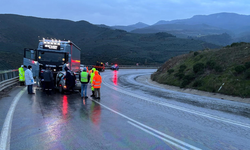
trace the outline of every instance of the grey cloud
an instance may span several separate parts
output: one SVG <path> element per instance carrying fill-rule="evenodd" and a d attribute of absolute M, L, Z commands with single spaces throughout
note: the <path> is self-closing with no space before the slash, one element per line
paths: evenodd
<path fill-rule="evenodd" d="M 169 20 L 189 18 L 195 15 L 206 15 L 214 13 L 225 12 L 233 12 L 241 14 L 249 14 L 248 10 L 250 6 L 250 2 L 247 0 L 178 0 L 71 0 L 73 1 L 65 0 L 45 0 L 41 1 L 31 0 L 1 0 L 0 5 L 0 13 L 12 13 L 30 16 L 33 16 L 49 18 L 57 18 L 73 20 L 74 21 L 85 20 L 95 24 L 120 25 L 127 25 L 136 23 L 140 21 L 149 24 L 153 24 L 160 20 Z"/>

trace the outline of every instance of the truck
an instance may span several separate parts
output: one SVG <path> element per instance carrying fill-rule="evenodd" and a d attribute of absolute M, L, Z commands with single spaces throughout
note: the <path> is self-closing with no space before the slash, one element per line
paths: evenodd
<path fill-rule="evenodd" d="M 45 67 L 48 66 L 52 69 L 53 74 L 54 78 L 55 79 L 58 72 L 63 70 L 63 65 L 67 63 L 68 61 L 68 68 L 74 72 L 80 72 L 80 63 L 81 49 L 77 46 L 71 41 L 69 40 L 65 40 L 47 39 L 43 38 L 43 39 L 39 41 L 38 47 L 36 49 L 24 48 L 24 51 L 23 64 L 27 66 L 32 66 L 32 72 L 36 82 L 39 86 L 41 79 L 41 75 L 43 72 Z"/>

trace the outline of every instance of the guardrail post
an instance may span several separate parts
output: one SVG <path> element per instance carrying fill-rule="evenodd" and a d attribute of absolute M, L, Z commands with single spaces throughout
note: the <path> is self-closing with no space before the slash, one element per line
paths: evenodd
<path fill-rule="evenodd" d="M 0 81 L 3 81 L 3 74 L 0 74 Z"/>
<path fill-rule="evenodd" d="M 5 75 L 4 80 L 7 80 L 8 78 L 8 74 L 6 72 Z"/>

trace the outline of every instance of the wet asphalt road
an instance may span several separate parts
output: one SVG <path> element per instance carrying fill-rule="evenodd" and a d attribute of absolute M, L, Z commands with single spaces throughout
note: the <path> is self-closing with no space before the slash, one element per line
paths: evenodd
<path fill-rule="evenodd" d="M 247 111 L 250 107 L 250 105 L 212 98 L 171 91 L 157 87 L 148 82 L 149 74 L 155 71 L 154 69 L 122 70 L 116 71 L 107 70 L 101 74 L 103 81 L 101 89 L 101 98 L 99 102 L 90 98 L 86 99 L 81 99 L 79 93 L 68 95 L 56 93 L 51 96 L 47 96 L 38 89 L 35 95 L 28 95 L 26 90 L 17 104 L 14 112 L 10 137 L 10 149 L 17 150 L 29 149 L 33 150 L 56 149 L 64 150 L 73 149 L 135 149 L 233 149 L 250 150 L 250 118 Z M 4 121 L 13 98 L 17 93 L 24 88 L 18 87 L 11 91 L 10 96 L 0 99 L 0 129 L 2 129 Z M 90 95 L 90 88 L 88 88 L 88 95 Z"/>

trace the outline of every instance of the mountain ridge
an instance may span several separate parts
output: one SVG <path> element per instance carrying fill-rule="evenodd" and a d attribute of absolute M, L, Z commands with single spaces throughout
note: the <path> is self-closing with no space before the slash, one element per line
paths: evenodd
<path fill-rule="evenodd" d="M 131 65 L 138 63 L 142 65 L 158 65 L 163 63 L 168 59 L 174 56 L 192 51 L 194 51 L 209 48 L 218 48 L 219 46 L 201 41 L 197 40 L 176 38 L 176 37 L 168 33 L 140 34 L 131 33 L 121 30 L 114 30 L 106 27 L 102 27 L 90 23 L 86 21 L 70 21 L 66 20 L 29 17 L 18 15 L 0 15 L 0 52 L 14 53 L 19 54 L 18 58 L 6 58 L 0 57 L 1 62 L 4 61 L 16 61 L 22 63 L 23 48 L 37 48 L 38 41 L 43 38 L 54 38 L 63 40 L 65 39 L 73 41 L 76 45 L 82 49 L 81 60 L 82 64 L 93 64 L 97 61 Z M 2 68 L 11 68 L 11 66 L 19 67 L 13 64 L 9 66 L 4 65 Z M 8 54 L 4 54 L 5 57 Z"/>

